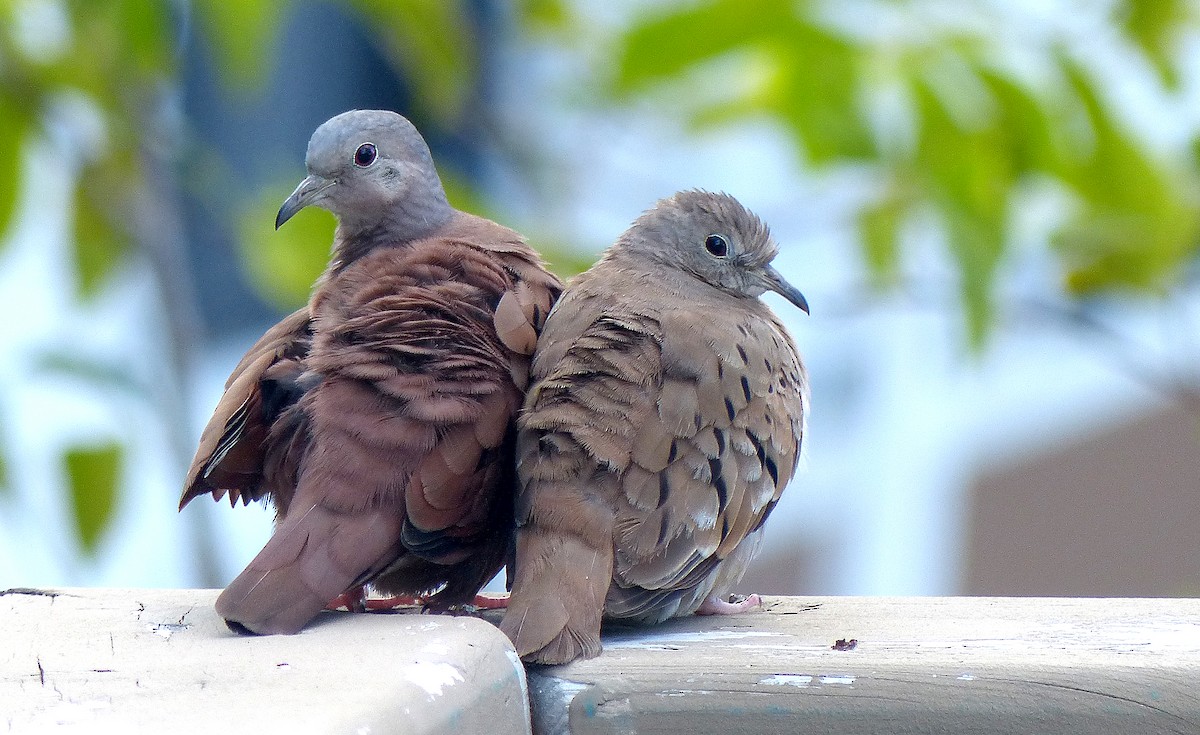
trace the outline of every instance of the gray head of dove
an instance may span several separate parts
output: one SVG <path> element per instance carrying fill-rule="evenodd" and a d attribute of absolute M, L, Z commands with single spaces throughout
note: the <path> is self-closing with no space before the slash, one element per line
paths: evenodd
<path fill-rule="evenodd" d="M 338 218 L 340 232 L 346 237 L 387 237 L 403 240 L 419 237 L 441 226 L 453 214 L 426 143 L 413 125 L 405 118 L 393 112 L 381 110 L 353 110 L 333 117 L 317 128 L 309 142 L 306 157 L 307 176 L 281 206 L 276 219 L 276 229 L 306 206 L 315 205 L 328 210 Z"/>
<path fill-rule="evenodd" d="M 689 189 L 659 201 L 654 208 L 644 213 L 619 240 L 614 250 L 645 257 L 669 267 L 681 270 L 725 292 L 741 297 L 756 298 L 768 290 L 776 292 L 805 312 L 809 312 L 807 301 L 801 292 L 786 281 L 771 264 L 778 251 L 778 247 L 765 224 L 730 195 Z"/>

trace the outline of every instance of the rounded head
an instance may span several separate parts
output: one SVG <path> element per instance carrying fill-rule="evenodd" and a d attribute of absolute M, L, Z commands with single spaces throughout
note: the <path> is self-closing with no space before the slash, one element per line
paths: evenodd
<path fill-rule="evenodd" d="M 614 251 L 648 258 L 662 265 L 683 271 L 723 291 L 737 296 L 754 298 L 769 290 L 775 291 L 807 313 L 809 309 L 804 296 L 784 280 L 771 264 L 779 249 L 765 224 L 731 195 L 689 189 L 662 200 L 638 218 L 614 246 Z"/>
<path fill-rule="evenodd" d="M 331 211 L 343 226 L 352 232 L 372 229 L 388 223 L 403 229 L 440 224 L 451 212 L 425 140 L 413 125 L 401 115 L 386 110 L 353 110 L 333 117 L 317 128 L 309 141 L 306 157 L 307 176 L 280 209 L 276 224 L 277 228 L 304 206 L 316 205 Z"/>

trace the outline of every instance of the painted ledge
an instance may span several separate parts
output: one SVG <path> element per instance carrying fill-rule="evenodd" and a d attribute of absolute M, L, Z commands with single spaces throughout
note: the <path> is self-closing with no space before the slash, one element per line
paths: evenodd
<path fill-rule="evenodd" d="M 661 733 L 740 735 L 777 733 L 970 735 L 1049 733 L 1057 735 L 1200 734 L 1200 599 L 901 598 L 774 598 L 765 599 L 765 609 L 736 617 L 680 619 L 645 631 L 607 632 L 601 657 L 564 666 L 529 670 L 535 734 Z"/>
<path fill-rule="evenodd" d="M 212 609 L 216 590 L 146 590 L 64 589 L 49 591 L 11 591 L 0 598 L 0 732 L 173 733 L 297 733 L 410 734 L 459 732 L 518 735 L 530 732 L 524 671 L 506 638 L 491 624 L 475 618 L 403 614 L 324 613 L 317 623 L 296 636 L 244 637 L 231 634 Z"/>
<path fill-rule="evenodd" d="M 216 591 L 63 589 L 54 596 L 15 592 L 0 597 L 0 732 L 343 733 L 528 733 L 530 700 L 537 734 L 722 733 L 822 732 L 829 735 L 1046 733 L 1081 735 L 1120 733 L 1200 734 L 1200 600 L 991 598 L 767 598 L 763 610 L 732 618 L 690 618 L 639 631 L 606 630 L 602 657 L 561 667 L 529 669 L 528 680 L 505 638 L 484 619 L 404 614 L 353 615 L 330 612 L 299 636 L 239 637 L 228 632 L 211 608 Z"/>

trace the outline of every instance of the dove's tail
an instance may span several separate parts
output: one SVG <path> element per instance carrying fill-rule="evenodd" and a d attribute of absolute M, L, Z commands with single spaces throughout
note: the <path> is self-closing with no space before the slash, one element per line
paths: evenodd
<path fill-rule="evenodd" d="M 595 548 L 576 535 L 528 526 L 517 532 L 516 573 L 507 611 L 500 627 L 513 642 L 519 655 L 526 661 L 543 664 L 565 663 L 580 657 L 592 658 L 601 652 L 600 629 L 606 595 L 610 584 L 613 562 L 611 545 L 604 549 Z"/>
<path fill-rule="evenodd" d="M 229 584 L 216 601 L 216 611 L 233 629 L 260 634 L 295 634 L 338 595 L 376 573 L 399 553 L 400 519 L 395 514 L 379 512 L 354 514 L 338 513 L 320 505 L 294 506 L 265 546 L 240 575 Z"/>

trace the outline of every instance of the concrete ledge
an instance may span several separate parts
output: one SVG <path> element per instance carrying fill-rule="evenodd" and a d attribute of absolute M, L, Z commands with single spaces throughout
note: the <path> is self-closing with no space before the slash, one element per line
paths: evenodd
<path fill-rule="evenodd" d="M 1136 733 L 1200 734 L 1200 600 L 979 598 L 767 598 L 764 611 L 736 617 L 682 619 L 649 630 L 608 632 L 602 657 L 559 667 L 529 670 L 535 733 L 558 733 L 722 733 L 924 734 L 1054 733 L 1060 735 Z"/>
<path fill-rule="evenodd" d="M 690 618 L 647 629 L 606 631 L 602 657 L 561 667 L 531 669 L 526 697 L 525 674 L 507 641 L 491 623 L 476 618 L 417 615 L 328 613 L 297 637 L 234 637 L 211 610 L 216 591 L 67 589 L 54 591 L 11 591 L 0 597 L 0 732 L 336 733 L 529 733 L 531 700 L 536 733 L 723 733 L 818 732 L 839 735 L 874 733 L 973 734 L 1044 732 L 1068 735 L 1123 733 L 1200 733 L 1200 600 L 1139 600 L 980 598 L 768 598 L 763 611 L 730 618 Z"/>
<path fill-rule="evenodd" d="M 403 614 L 324 613 L 317 623 L 297 636 L 241 637 L 231 633 L 211 609 L 217 590 L 144 590 L 63 589 L 42 591 L 9 591 L 0 598 L 0 729 L 11 732 L 274 733 L 486 733 L 500 735 L 529 733 L 529 714 L 524 671 L 506 638 L 493 625 L 475 618 Z"/>

